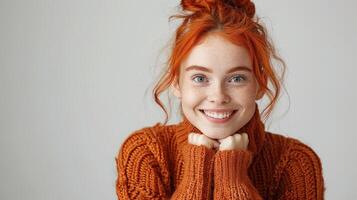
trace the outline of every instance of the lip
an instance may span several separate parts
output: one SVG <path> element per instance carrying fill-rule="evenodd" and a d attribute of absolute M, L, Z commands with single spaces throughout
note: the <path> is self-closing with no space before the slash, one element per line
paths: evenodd
<path fill-rule="evenodd" d="M 198 110 L 206 117 L 206 119 L 210 121 L 211 122 L 221 124 L 226 123 L 234 116 L 237 111 L 238 110 L 233 110 L 233 113 L 227 118 L 223 119 L 218 119 L 207 116 L 204 112 L 203 109 Z M 223 111 L 228 112 L 232 111 L 232 110 L 228 110 L 226 109 Z M 220 111 L 214 111 L 217 112 L 222 112 L 222 110 L 218 110 Z M 207 110 L 210 111 L 215 112 L 212 110 Z"/>

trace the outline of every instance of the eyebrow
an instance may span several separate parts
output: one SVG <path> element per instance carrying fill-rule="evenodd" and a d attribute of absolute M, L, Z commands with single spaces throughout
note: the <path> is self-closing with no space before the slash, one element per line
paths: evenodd
<path fill-rule="evenodd" d="M 194 66 L 187 67 L 185 70 L 186 71 L 195 70 L 204 71 L 210 73 L 212 73 L 212 70 L 208 68 L 196 65 L 192 65 Z M 253 71 L 249 68 L 245 66 L 237 66 L 235 67 L 234 67 L 227 71 L 227 73 L 231 73 L 237 71 L 246 71 L 251 72 Z"/>

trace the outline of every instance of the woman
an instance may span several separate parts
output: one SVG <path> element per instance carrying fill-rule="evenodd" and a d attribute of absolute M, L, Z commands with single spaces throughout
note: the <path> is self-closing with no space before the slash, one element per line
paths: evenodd
<path fill-rule="evenodd" d="M 298 140 L 266 131 L 256 102 L 266 94 L 271 101 L 264 110 L 264 116 L 269 116 L 279 96 L 281 84 L 271 63 L 273 57 L 285 66 L 283 61 L 276 55 L 273 45 L 268 41 L 266 31 L 255 16 L 255 6 L 250 0 L 182 0 L 181 3 L 184 13 L 173 17 L 183 18 L 183 23 L 178 27 L 167 69 L 154 89 L 155 100 L 163 109 L 167 113 L 158 97 L 164 91 L 169 88 L 180 101 L 181 112 L 183 119 L 179 124 L 167 125 L 167 116 L 164 124 L 158 123 L 151 127 L 145 127 L 131 134 L 122 145 L 117 158 L 118 177 L 116 186 L 118 199 L 323 199 L 324 184 L 320 159 L 312 149 Z M 273 88 L 267 87 L 270 82 Z"/>

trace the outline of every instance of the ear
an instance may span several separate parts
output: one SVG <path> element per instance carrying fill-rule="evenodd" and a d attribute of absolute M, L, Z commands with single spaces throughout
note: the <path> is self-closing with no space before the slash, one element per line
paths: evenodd
<path fill-rule="evenodd" d="M 260 89 L 259 85 L 258 88 L 259 86 L 258 90 L 255 100 L 260 100 L 264 95 L 264 91 Z"/>
<path fill-rule="evenodd" d="M 170 87 L 170 88 L 173 93 L 177 98 L 181 99 L 181 92 L 180 87 L 178 83 L 178 81 L 174 81 Z"/>

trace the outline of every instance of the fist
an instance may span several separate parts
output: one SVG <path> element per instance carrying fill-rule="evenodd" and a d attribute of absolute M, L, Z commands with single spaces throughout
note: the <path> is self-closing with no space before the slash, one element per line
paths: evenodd
<path fill-rule="evenodd" d="M 241 134 L 235 134 L 219 140 L 220 146 L 219 144 L 219 149 L 220 151 L 227 150 L 240 150 L 238 149 L 246 150 L 248 146 L 249 142 L 248 136 L 247 133 L 243 133 Z"/>
<path fill-rule="evenodd" d="M 218 148 L 219 147 L 219 143 L 215 140 L 211 139 L 205 135 L 203 134 L 190 133 L 188 136 L 188 143 L 199 146 L 203 145 L 204 146 L 210 149 L 214 148 Z"/>

